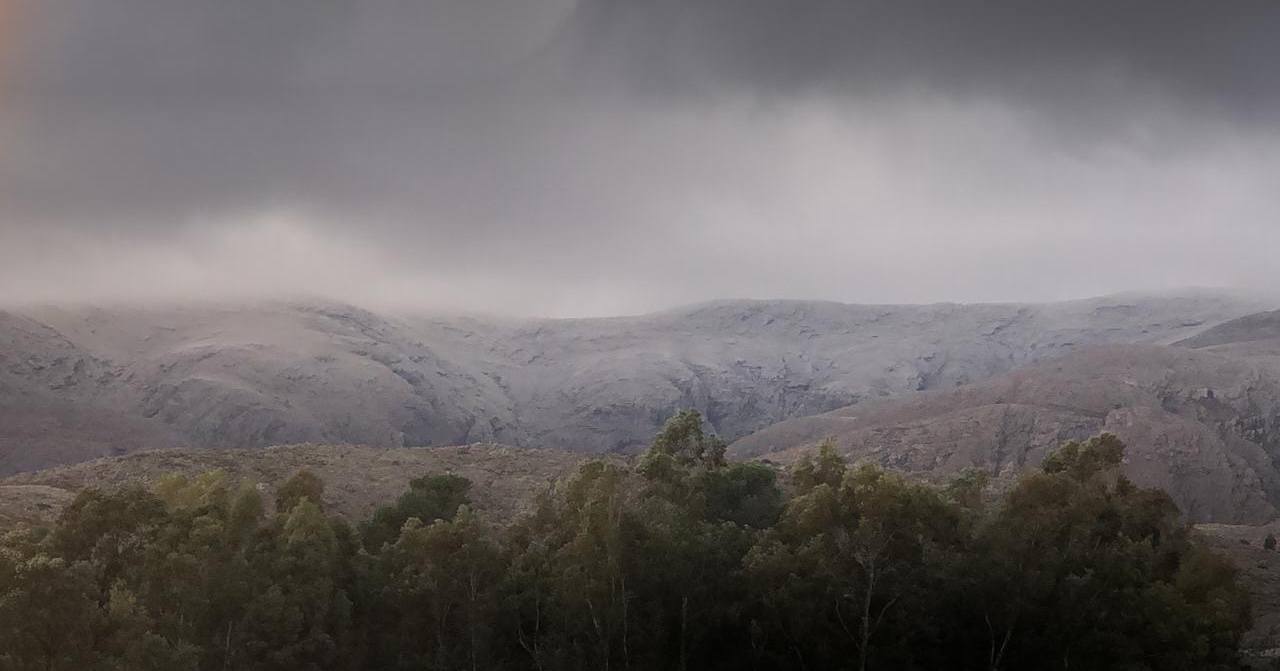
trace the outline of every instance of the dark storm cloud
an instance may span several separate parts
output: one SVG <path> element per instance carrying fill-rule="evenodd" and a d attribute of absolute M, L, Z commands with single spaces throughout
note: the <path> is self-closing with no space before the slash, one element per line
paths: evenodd
<path fill-rule="evenodd" d="M 175 293 L 311 290 L 362 300 L 575 313 L 630 310 L 726 295 L 776 295 L 861 300 L 1040 298 L 1151 285 L 1253 281 L 1267 264 L 1251 256 L 1277 214 L 1273 123 L 1280 114 L 1273 64 L 1280 61 L 1280 6 L 1269 2 L 943 2 L 824 0 L 441 0 L 346 3 L 323 0 L 11 0 L 0 88 L 0 299 L 149 295 L 161 287 Z M 1050 280 L 1039 277 L 1058 254 L 1102 253 L 1125 259 L 1141 248 L 1144 259 L 1099 277 Z M 1192 262 L 1218 241 L 1200 225 L 1211 219 L 1235 241 L 1210 263 Z M 1156 229 L 1181 241 L 1151 245 Z"/>
<path fill-rule="evenodd" d="M 1273 117 L 1280 109 L 1275 63 L 1280 62 L 1280 4 L 1263 0 L 1204 1 L 1194 0 L 1123 0 L 1116 2 L 993 0 L 810 0 L 792 3 L 775 0 L 597 0 L 583 4 L 577 15 L 579 43 L 594 63 L 606 63 L 644 88 L 677 93 L 729 84 L 752 87 L 764 95 L 789 95 L 813 89 L 867 93 L 927 87 L 962 96 L 1015 96 L 1030 104 L 1064 105 L 1074 111 L 1100 103 L 1109 105 L 1144 90 L 1240 118 Z"/>

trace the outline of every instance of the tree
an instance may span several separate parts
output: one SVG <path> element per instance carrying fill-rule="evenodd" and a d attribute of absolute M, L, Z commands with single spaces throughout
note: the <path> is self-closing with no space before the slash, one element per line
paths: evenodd
<path fill-rule="evenodd" d="M 112 587 L 105 609 L 104 618 L 106 631 L 101 640 L 99 663 L 103 668 L 122 671 L 195 671 L 199 668 L 200 650 L 198 646 L 182 641 L 174 642 L 157 633 L 154 619 L 129 588 L 121 582 Z"/>
<path fill-rule="evenodd" d="M 1120 473 L 1124 444 L 1106 434 L 1083 443 L 1068 443 L 1045 460 L 1042 472 L 1022 477 L 993 516 L 981 523 L 956 585 L 970 585 L 956 600 L 974 611 L 970 617 L 956 620 L 983 623 L 970 637 L 988 643 L 975 653 L 990 669 L 1015 668 L 1051 663 L 1064 668 L 1235 668 L 1235 639 L 1248 623 L 1248 608 L 1227 566 L 1207 558 L 1214 556 L 1194 542 L 1172 501 L 1162 491 L 1137 488 Z"/>
<path fill-rule="evenodd" d="M 1042 464 L 1042 470 L 1048 474 L 1065 474 L 1078 481 L 1085 481 L 1097 474 L 1114 472 L 1123 460 L 1124 444 L 1113 434 L 1105 433 L 1084 443 L 1073 441 L 1068 442 L 1047 456 Z"/>
<path fill-rule="evenodd" d="M 431 524 L 437 519 L 452 520 L 460 507 L 470 503 L 468 494 L 472 483 L 465 478 L 451 474 L 430 474 L 411 480 L 409 490 L 400 496 L 394 505 L 378 508 L 371 519 L 360 525 L 360 531 L 365 549 L 376 553 L 386 544 L 395 542 L 400 535 L 401 528 L 410 518 L 416 518 L 425 524 Z"/>
<path fill-rule="evenodd" d="M 504 567 L 500 552 L 476 517 L 464 506 L 452 521 L 438 520 L 429 525 L 414 517 L 407 521 L 398 539 L 373 560 L 372 570 L 379 573 L 380 597 L 377 607 L 385 610 L 380 619 L 391 626 L 379 633 L 380 643 L 374 647 L 395 651 L 396 665 L 442 669 L 479 669 L 493 667 L 492 624 L 496 618 L 498 586 Z"/>
<path fill-rule="evenodd" d="M 63 558 L 38 553 L 28 557 L 9 557 L 0 568 L 0 640 L 5 642 L 0 648 L 0 667 L 20 670 L 71 671 L 90 667 L 94 660 L 94 634 L 101 626 L 93 568 L 88 562 L 69 562 Z"/>
<path fill-rule="evenodd" d="M 768 618 L 762 621 L 763 633 L 771 643 L 767 652 L 777 664 L 789 659 L 808 668 L 827 668 L 840 665 L 840 659 L 853 659 L 855 668 L 869 669 L 877 658 L 890 668 L 909 668 L 922 650 L 909 643 L 927 629 L 922 619 L 911 615 L 922 611 L 932 579 L 929 558 L 934 547 L 959 542 L 952 535 L 957 528 L 955 511 L 933 490 L 870 465 L 846 473 L 837 487 L 816 476 L 808 492 L 791 500 L 778 526 L 765 537 L 747 560 L 752 584 L 761 589 Z M 824 469 L 828 474 L 843 471 L 828 455 Z M 818 470 L 807 464 L 799 465 L 808 474 Z"/>
<path fill-rule="evenodd" d="M 713 435 L 706 434 L 702 428 L 703 418 L 697 410 L 687 409 L 678 412 L 668 420 L 651 445 L 647 457 L 651 460 L 667 456 L 682 466 L 697 465 L 712 468 L 723 466 L 726 448 L 724 441 Z"/>
<path fill-rule="evenodd" d="M 337 642 L 350 626 L 351 601 L 338 579 L 350 558 L 343 556 L 339 535 L 334 524 L 309 497 L 302 497 L 287 514 L 278 515 L 268 533 L 259 535 L 249 553 L 250 571 L 257 581 L 253 596 L 247 605 L 242 625 L 243 666 L 258 669 L 279 669 L 331 668 L 341 655 Z"/>
<path fill-rule="evenodd" d="M 772 526 L 777 520 L 783 508 L 783 495 L 777 481 L 777 473 L 771 467 L 758 463 L 736 463 L 714 470 L 697 473 L 693 477 L 692 487 L 698 494 L 703 510 L 698 511 L 705 519 L 713 521 L 725 521 L 755 529 L 764 529 Z"/>
<path fill-rule="evenodd" d="M 323 503 L 324 483 L 319 477 L 307 470 L 303 469 L 296 473 L 278 489 L 275 501 L 277 512 L 288 513 L 305 498 L 319 508 L 323 510 Z"/>
<path fill-rule="evenodd" d="M 426 476 L 360 526 L 361 533 L 320 509 L 318 481 L 295 476 L 275 514 L 267 518 L 256 486 L 232 483 L 222 472 L 163 479 L 152 492 L 139 488 L 82 492 L 49 531 L 16 530 L 0 535 L 0 671 L 144 670 L 534 669 L 541 671 L 616 669 L 986 669 L 1045 668 L 1225 671 L 1238 668 L 1238 641 L 1251 622 L 1248 599 L 1231 564 L 1198 542 L 1165 492 L 1138 487 L 1122 474 L 1123 445 L 1111 435 L 1065 445 L 1035 471 L 994 489 L 980 472 L 963 472 L 943 487 L 917 482 L 872 465 L 849 467 L 830 442 L 797 464 L 785 489 L 769 464 L 723 462 L 690 416 L 672 422 L 637 465 L 594 460 L 541 494 L 534 509 L 505 529 L 493 526 L 464 504 L 470 483 L 454 476 Z"/>
<path fill-rule="evenodd" d="M 802 495 L 810 492 L 816 487 L 824 484 L 832 488 L 839 488 L 847 470 L 846 461 L 838 453 L 834 439 L 828 438 L 819 443 L 816 456 L 809 453 L 804 454 L 792 470 L 791 483 L 797 493 Z"/>
<path fill-rule="evenodd" d="M 165 518 L 165 505 L 152 493 L 140 487 L 131 487 L 110 493 L 94 489 L 83 490 L 63 512 L 50 540 L 56 555 L 72 563 L 83 562 L 95 569 L 98 589 L 104 600 L 107 591 L 116 580 L 127 575 L 142 564 L 141 558 Z"/>

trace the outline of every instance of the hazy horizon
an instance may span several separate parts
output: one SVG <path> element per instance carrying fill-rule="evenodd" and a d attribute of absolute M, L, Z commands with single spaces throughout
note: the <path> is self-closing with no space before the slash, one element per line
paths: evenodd
<path fill-rule="evenodd" d="M 297 305 L 343 305 L 399 317 L 451 317 L 518 321 L 607 319 L 649 316 L 720 304 L 749 303 L 807 303 L 841 305 L 852 307 L 921 308 L 943 306 L 1055 305 L 1094 301 L 1120 301 L 1135 299 L 1218 297 L 1258 302 L 1260 306 L 1273 301 L 1280 306 L 1280 292 L 1243 287 L 1186 286 L 1152 290 L 1136 289 L 1093 295 L 1074 296 L 1044 300 L 981 300 L 967 301 L 929 300 L 913 302 L 867 301 L 848 301 L 824 298 L 775 296 L 726 296 L 662 305 L 647 309 L 586 314 L 561 313 L 555 314 L 443 306 L 430 304 L 361 302 L 336 296 L 306 293 L 268 295 L 260 292 L 240 295 L 204 295 L 179 297 L 137 296 L 90 299 L 36 300 L 0 300 L 0 310 L 20 311 L 98 309 L 114 310 L 231 309 Z"/>
<path fill-rule="evenodd" d="M 861 303 L 1038 302 L 1199 285 L 1277 292 L 1272 251 L 1280 247 L 1280 89 L 1275 83 L 1280 9 L 1275 3 L 1013 2 L 678 0 L 430 0 L 422 3 L 130 2 L 0 0 L 0 303 L 237 300 L 308 293 L 371 307 L 546 316 L 602 316 L 641 313 L 736 295 Z"/>

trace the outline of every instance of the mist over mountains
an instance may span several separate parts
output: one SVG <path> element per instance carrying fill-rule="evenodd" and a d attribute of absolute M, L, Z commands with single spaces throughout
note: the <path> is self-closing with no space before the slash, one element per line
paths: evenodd
<path fill-rule="evenodd" d="M 1271 306 L 1262 299 L 1200 292 L 1158 296 L 1127 295 L 1051 304 L 872 306 L 800 301 L 720 301 L 645 315 L 604 319 L 538 320 L 378 314 L 347 305 L 317 301 L 134 307 L 32 307 L 0 313 L 0 472 L 10 473 L 155 447 L 242 448 L 308 442 L 398 447 L 487 442 L 588 453 L 638 451 L 677 408 L 696 408 L 743 457 L 782 452 L 837 434 L 844 450 L 917 471 L 977 466 L 999 472 L 1031 462 L 1059 441 L 1110 429 L 1138 442 L 1180 447 L 1135 458 L 1139 475 L 1169 487 L 1198 518 L 1254 520 L 1272 514 L 1280 487 L 1267 456 L 1280 386 L 1268 349 L 1250 336 L 1272 322 L 1254 315 Z M 1189 469 L 1204 471 L 1194 488 L 1182 484 Z M 1204 497 L 1224 487 L 1231 500 L 1209 503 Z"/>

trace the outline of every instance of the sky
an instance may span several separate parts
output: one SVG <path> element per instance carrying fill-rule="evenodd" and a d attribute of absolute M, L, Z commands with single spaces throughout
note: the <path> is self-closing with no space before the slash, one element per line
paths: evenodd
<path fill-rule="evenodd" d="M 1280 291 L 1280 78 L 1280 3 L 1260 0 L 985 0 L 256 0 L 0 0 L 0 303 L 326 296 L 371 307 L 563 316 L 628 314 L 718 298 L 793 298 L 882 303 L 1056 300 L 1125 291 L 1204 286 Z"/>

